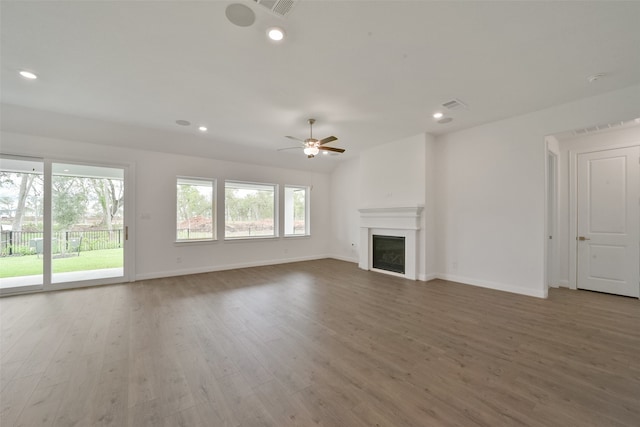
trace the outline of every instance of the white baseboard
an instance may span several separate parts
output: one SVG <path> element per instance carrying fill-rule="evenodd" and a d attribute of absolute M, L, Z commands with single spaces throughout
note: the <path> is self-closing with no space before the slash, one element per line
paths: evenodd
<path fill-rule="evenodd" d="M 438 278 L 440 277 L 436 274 L 434 273 L 430 273 L 428 274 L 419 274 L 418 279 L 418 280 L 423 281 L 428 281 L 433 280 Z"/>
<path fill-rule="evenodd" d="M 349 262 L 358 264 L 359 260 L 360 259 L 348 257 L 339 255 L 330 255 L 327 257 L 339 260 Z"/>
<path fill-rule="evenodd" d="M 293 258 L 271 260 L 251 262 L 213 266 L 164 271 L 158 272 L 139 274 L 136 275 L 136 280 L 146 280 L 195 274 L 196 274 L 244 268 L 283 264 L 296 262 L 317 260 L 322 259 L 329 258 L 332 256 L 326 255 L 321 255 L 317 256 L 313 256 Z"/>
<path fill-rule="evenodd" d="M 538 290 L 519 287 L 496 282 L 481 280 L 449 274 L 441 274 L 436 275 L 441 279 L 455 282 L 470 285 L 508 292 L 529 296 L 541 298 L 547 298 L 548 295 L 547 288 Z"/>
<path fill-rule="evenodd" d="M 558 280 L 557 283 L 558 286 L 564 288 L 569 288 L 569 281 L 567 280 Z"/>
<path fill-rule="evenodd" d="M 136 274 L 136 281 L 145 280 L 211 272 L 262 266 L 284 264 L 305 261 L 310 261 L 328 258 L 354 263 L 359 263 L 357 259 L 336 255 L 319 255 L 313 256 L 271 260 L 202 267 L 163 271 L 159 272 L 140 274 Z M 424 281 L 428 281 L 436 279 L 440 279 L 475 286 L 541 298 L 547 298 L 547 290 L 535 290 L 499 283 L 442 273 L 438 274 L 429 273 L 431 274 L 420 274 L 417 280 Z M 564 280 L 565 284 L 560 282 L 561 286 L 568 286 L 568 282 Z"/>

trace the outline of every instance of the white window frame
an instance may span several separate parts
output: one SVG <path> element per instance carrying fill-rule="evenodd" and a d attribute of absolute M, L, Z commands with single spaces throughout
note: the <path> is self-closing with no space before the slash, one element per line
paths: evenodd
<path fill-rule="evenodd" d="M 284 237 L 302 237 L 311 235 L 310 220 L 310 186 L 292 185 L 285 185 L 284 188 Z M 301 190 L 305 190 L 305 229 L 303 234 L 288 233 L 289 216 L 291 215 L 291 221 L 293 221 L 293 212 L 294 208 L 293 205 L 289 206 L 287 202 L 287 189 Z"/>
<path fill-rule="evenodd" d="M 217 202 L 217 183 L 216 179 L 211 178 L 184 176 L 177 176 L 176 179 L 175 195 L 176 197 L 174 205 L 175 211 L 175 220 L 174 224 L 175 228 L 175 243 L 181 243 L 209 242 L 217 240 L 217 210 L 216 206 Z M 178 209 L 177 205 L 178 201 L 178 186 L 182 182 L 182 184 L 188 184 L 197 185 L 200 183 L 210 185 L 212 190 L 211 198 L 211 207 L 210 205 L 212 222 L 212 236 L 203 238 L 179 238 L 177 225 L 178 221 Z"/>
<path fill-rule="evenodd" d="M 224 202 L 224 240 L 228 241 L 241 240 L 275 239 L 279 237 L 279 206 L 278 202 L 279 198 L 279 184 L 257 182 L 253 182 L 234 180 L 224 180 Z M 226 192 L 229 184 L 247 188 L 254 186 L 256 190 L 261 189 L 258 187 L 270 187 L 273 191 L 273 235 L 269 235 L 263 236 L 259 235 L 253 236 L 227 236 L 226 199 Z"/>
<path fill-rule="evenodd" d="M 231 179 L 224 181 L 224 240 L 249 240 L 272 239 L 277 239 L 279 236 L 279 212 L 278 205 L 279 195 L 279 185 L 266 182 L 259 182 L 239 181 Z M 265 236 L 227 236 L 227 189 L 229 185 L 236 185 L 240 188 L 250 189 L 254 186 L 256 190 L 261 190 L 261 187 L 269 187 L 273 189 L 273 234 Z"/>

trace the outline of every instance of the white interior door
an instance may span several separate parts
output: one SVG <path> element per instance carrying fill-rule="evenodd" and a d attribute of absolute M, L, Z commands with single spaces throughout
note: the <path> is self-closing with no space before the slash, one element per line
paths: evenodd
<path fill-rule="evenodd" d="M 629 147 L 582 154 L 578 158 L 577 279 L 577 288 L 635 297 L 640 297 L 640 147 Z"/>

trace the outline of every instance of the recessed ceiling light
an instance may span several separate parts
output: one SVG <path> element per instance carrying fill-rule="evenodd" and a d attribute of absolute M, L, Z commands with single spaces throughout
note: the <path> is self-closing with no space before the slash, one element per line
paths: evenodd
<path fill-rule="evenodd" d="M 176 120 L 176 122 L 175 123 L 181 126 L 189 126 L 191 123 L 189 121 L 185 120 Z"/>
<path fill-rule="evenodd" d="M 207 131 L 207 127 L 203 126 L 200 126 L 198 129 L 203 132 Z"/>
<path fill-rule="evenodd" d="M 285 33 L 283 29 L 276 27 L 272 27 L 274 28 L 270 28 L 267 30 L 267 34 L 270 40 L 275 41 L 280 41 L 284 39 Z"/>
<path fill-rule="evenodd" d="M 437 112 L 433 114 L 433 118 L 438 119 L 442 118 L 443 117 L 443 113 L 441 112 Z"/>
<path fill-rule="evenodd" d="M 64 169 L 63 172 L 69 172 L 69 169 Z"/>
<path fill-rule="evenodd" d="M 323 155 L 327 155 L 330 153 L 327 151 L 323 151 Z"/>
<path fill-rule="evenodd" d="M 29 71 L 23 70 L 18 73 L 24 78 L 32 80 L 37 79 L 37 75 Z"/>

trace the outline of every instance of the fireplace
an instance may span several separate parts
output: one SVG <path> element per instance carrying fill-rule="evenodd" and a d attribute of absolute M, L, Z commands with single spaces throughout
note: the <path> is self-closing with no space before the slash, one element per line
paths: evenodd
<path fill-rule="evenodd" d="M 405 237 L 377 235 L 372 235 L 372 267 L 376 269 L 389 271 L 401 274 L 405 274 Z"/>
<path fill-rule="evenodd" d="M 419 272 L 419 234 L 421 227 L 423 206 L 419 205 L 412 206 L 368 208 L 359 209 L 360 215 L 360 243 L 359 268 L 402 277 L 413 280 L 418 280 Z M 374 248 L 380 244 L 385 255 L 375 254 L 379 252 Z"/>

